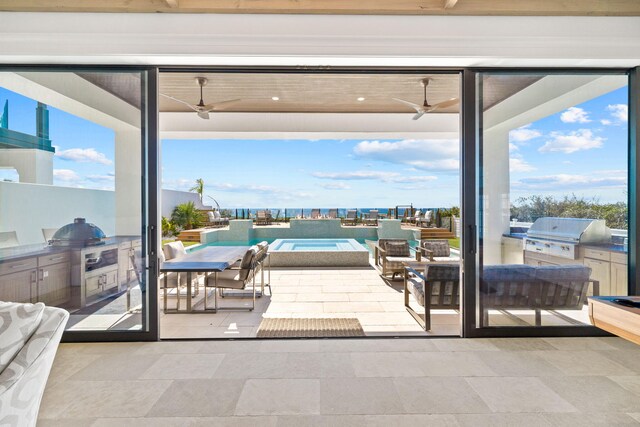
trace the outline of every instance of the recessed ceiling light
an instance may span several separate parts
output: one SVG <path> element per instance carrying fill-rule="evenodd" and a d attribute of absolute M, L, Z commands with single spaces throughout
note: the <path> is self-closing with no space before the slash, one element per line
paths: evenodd
<path fill-rule="evenodd" d="M 274 101 L 279 101 L 280 98 L 276 96 L 273 96 L 271 99 Z"/>
<path fill-rule="evenodd" d="M 361 101 L 360 102 L 365 100 L 365 98 L 363 97 L 359 97 L 358 96 L 357 101 Z"/>

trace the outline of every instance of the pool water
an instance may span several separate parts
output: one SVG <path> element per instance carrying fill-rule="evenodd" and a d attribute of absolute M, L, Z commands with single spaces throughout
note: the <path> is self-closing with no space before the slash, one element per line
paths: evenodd
<path fill-rule="evenodd" d="M 248 241 L 223 241 L 213 242 L 203 245 L 199 245 L 192 248 L 188 248 L 189 252 L 198 250 L 208 246 L 251 246 L 263 241 L 267 241 L 271 245 L 276 239 L 252 239 Z M 365 241 L 376 241 L 371 239 L 329 239 L 332 240 L 353 240 L 360 244 L 365 248 L 373 255 L 373 249 Z M 414 240 L 409 240 L 410 246 L 414 248 L 418 245 L 418 241 Z M 281 239 L 284 240 L 311 240 L 315 241 L 324 239 Z M 327 250 L 325 249 L 314 249 L 319 251 L 322 250 Z M 314 250 L 312 249 L 303 249 L 306 250 Z"/>
<path fill-rule="evenodd" d="M 331 252 L 354 251 L 364 251 L 365 247 L 354 239 L 276 239 L 270 248 L 271 251 L 291 251 L 295 252 L 304 251 L 327 251 Z"/>

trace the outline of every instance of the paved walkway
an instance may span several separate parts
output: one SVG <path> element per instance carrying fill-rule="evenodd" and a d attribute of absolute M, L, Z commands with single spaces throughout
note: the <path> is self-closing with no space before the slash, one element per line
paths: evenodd
<path fill-rule="evenodd" d="M 201 341 L 142 343 L 61 344 L 41 406 L 39 426 L 427 426 L 595 426 L 636 425 L 640 420 L 640 347 L 617 338 L 483 339 L 406 339 Z"/>

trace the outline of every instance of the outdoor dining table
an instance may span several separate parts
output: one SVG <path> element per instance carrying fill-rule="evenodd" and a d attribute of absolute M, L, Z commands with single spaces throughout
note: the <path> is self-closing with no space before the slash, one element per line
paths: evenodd
<path fill-rule="evenodd" d="M 192 306 L 192 274 L 216 272 L 220 272 L 228 268 L 244 256 L 250 246 L 219 246 L 215 247 L 209 246 L 186 254 L 182 256 L 163 262 L 160 267 L 160 273 L 167 273 L 171 272 L 187 274 L 187 293 L 186 312 L 196 312 Z M 177 309 L 173 312 L 179 312 Z M 178 298 L 180 298 L 179 291 Z"/>

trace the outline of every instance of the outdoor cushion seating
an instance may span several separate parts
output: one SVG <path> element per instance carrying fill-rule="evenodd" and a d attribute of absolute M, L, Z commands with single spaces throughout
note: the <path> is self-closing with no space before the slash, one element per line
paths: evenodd
<path fill-rule="evenodd" d="M 170 242 L 163 245 L 163 249 L 164 255 L 167 260 L 170 260 L 187 254 L 186 249 L 184 246 L 183 242 L 178 240 L 179 241 Z"/>
<path fill-rule="evenodd" d="M 167 272 L 169 273 L 161 273 L 158 280 L 160 289 L 163 291 L 163 308 L 165 313 L 168 312 L 168 291 L 171 289 L 175 289 L 176 301 L 176 310 L 180 310 L 180 305 L 181 301 L 180 294 L 180 289 L 187 286 L 187 273 Z M 173 242 L 163 245 L 163 250 L 158 252 L 160 263 L 176 257 L 174 256 L 169 257 L 165 255 L 169 252 L 172 256 L 175 252 L 180 252 L 180 244 L 184 250 L 184 247 L 181 241 Z M 191 279 L 191 283 L 197 294 L 199 290 L 199 274 L 194 274 Z M 179 243 L 179 245 L 170 246 L 175 249 L 170 250 L 167 248 L 174 243 Z M 130 304 L 129 298 L 126 303 Z"/>
<path fill-rule="evenodd" d="M 338 209 L 329 209 L 327 216 L 327 218 L 332 219 L 337 219 L 338 215 Z"/>
<path fill-rule="evenodd" d="M 207 214 L 207 218 L 208 220 L 205 226 L 212 227 L 220 227 L 225 226 L 229 224 L 229 219 L 227 218 L 222 218 L 220 212 L 216 210 L 217 211 L 208 211 Z"/>
<path fill-rule="evenodd" d="M 0 426 L 36 426 L 39 409 L 46 384 L 62 334 L 70 314 L 61 308 L 45 307 L 42 303 L 34 304 L 0 303 L 0 353 L 2 360 L 2 367 L 0 367 Z"/>
<path fill-rule="evenodd" d="M 599 295 L 599 281 L 590 280 L 591 268 L 581 265 L 539 266 L 521 265 L 497 265 L 493 266 L 485 266 L 481 273 L 480 286 L 481 297 L 480 302 L 484 325 L 488 325 L 488 310 L 501 310 L 529 309 L 535 311 L 535 326 L 541 326 L 541 310 L 582 310 L 586 304 L 589 287 L 593 285 L 593 295 Z"/>
<path fill-rule="evenodd" d="M 382 267 L 382 276 L 386 277 L 390 274 L 392 281 L 396 275 L 402 273 L 404 268 L 403 263 L 417 260 L 417 253 L 413 257 L 411 254 L 412 249 L 407 240 L 399 239 L 380 239 L 376 246 L 376 252 L 375 261 L 377 265 Z"/>
<path fill-rule="evenodd" d="M 427 210 L 422 217 L 418 219 L 416 225 L 417 225 L 421 227 L 427 227 L 431 224 L 433 215 L 433 213 L 431 210 Z"/>
<path fill-rule="evenodd" d="M 252 311 L 255 307 L 256 292 L 255 273 L 257 262 L 256 257 L 257 253 L 254 248 L 250 248 L 244 255 L 240 264 L 238 267 L 231 267 L 220 272 L 207 273 L 205 277 L 204 309 L 209 310 L 207 304 L 207 287 L 214 287 L 214 306 L 213 311 L 224 310 L 245 310 Z M 252 302 L 251 306 L 232 306 L 218 307 L 218 303 L 217 299 L 218 289 L 225 289 L 244 290 L 250 282 L 252 285 Z"/>
<path fill-rule="evenodd" d="M 321 210 L 319 209 L 312 209 L 311 211 L 310 218 L 313 219 L 320 219 L 321 217 Z"/>
<path fill-rule="evenodd" d="M 377 210 L 370 210 L 368 214 L 364 220 L 365 225 L 372 225 L 377 226 L 378 224 L 378 215 L 379 211 Z"/>
<path fill-rule="evenodd" d="M 417 210 L 414 215 L 409 220 L 410 223 L 418 225 L 423 216 L 421 210 Z"/>
<path fill-rule="evenodd" d="M 451 256 L 451 253 L 449 241 L 445 239 L 436 239 L 434 240 L 422 240 L 420 243 L 419 250 L 422 257 L 427 260 L 440 262 L 453 261 L 458 261 L 459 257 L 455 256 Z"/>
<path fill-rule="evenodd" d="M 258 225 L 270 225 L 272 221 L 272 217 L 270 212 L 266 210 L 260 210 L 256 212 L 255 224 Z"/>
<path fill-rule="evenodd" d="M 356 225 L 357 223 L 357 210 L 348 210 L 347 213 L 346 217 L 342 220 L 342 224 L 347 225 Z"/>
<path fill-rule="evenodd" d="M 407 310 L 425 330 L 430 330 L 431 326 L 430 309 L 448 309 L 459 310 L 460 290 L 460 266 L 457 262 L 456 264 L 426 264 L 424 272 L 420 272 L 410 267 L 405 267 L 404 274 L 404 303 Z M 422 315 L 418 314 L 410 305 L 410 295 L 412 295 L 417 303 L 425 309 Z"/>

